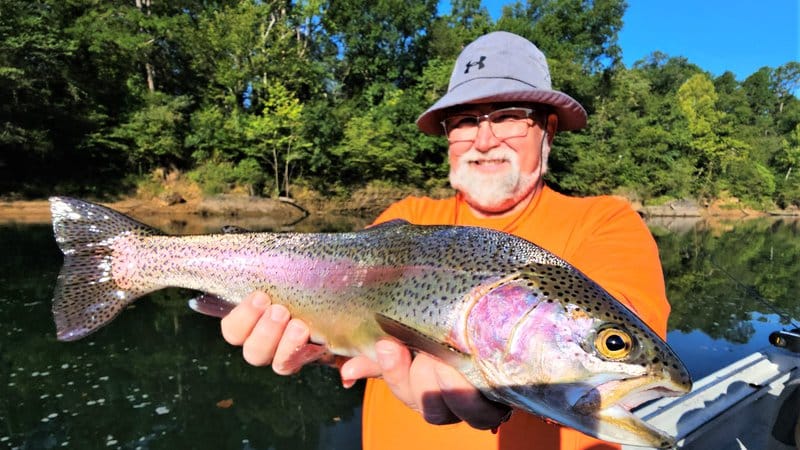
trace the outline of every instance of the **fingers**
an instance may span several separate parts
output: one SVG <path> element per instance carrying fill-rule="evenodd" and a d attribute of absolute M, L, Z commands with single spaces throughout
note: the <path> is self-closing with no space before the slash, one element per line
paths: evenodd
<path fill-rule="evenodd" d="M 305 364 L 312 361 L 317 358 L 310 359 L 297 351 L 305 347 L 309 340 L 310 335 L 310 331 L 307 325 L 299 319 L 291 319 L 282 331 L 282 335 L 274 352 L 274 359 L 272 363 L 272 367 L 275 372 L 280 375 L 289 375 L 295 373 Z M 289 313 L 286 310 L 286 316 L 288 320 Z M 275 309 L 278 305 L 273 306 Z"/>
<path fill-rule="evenodd" d="M 287 309 L 281 305 L 270 305 L 259 318 L 242 345 L 242 351 L 244 359 L 250 364 L 256 366 L 262 366 L 272 364 L 278 347 L 290 318 L 290 315 Z"/>
<path fill-rule="evenodd" d="M 226 316 L 221 321 L 221 328 L 224 339 L 230 344 L 239 346 L 243 345 L 258 320 L 271 303 L 269 296 L 262 292 L 254 292 L 249 295 Z"/>
<path fill-rule="evenodd" d="M 285 375 L 295 373 L 305 364 L 318 358 L 323 352 L 322 348 L 308 344 L 310 331 L 305 323 L 297 319 L 291 319 L 289 310 L 281 305 L 271 305 L 271 300 L 268 295 L 262 292 L 253 292 L 221 321 L 222 334 L 226 341 L 233 345 L 241 345 L 244 359 L 250 364 L 256 366 L 272 365 L 273 370 L 278 374 Z"/>
<path fill-rule="evenodd" d="M 481 429 L 488 429 L 495 428 L 508 419 L 511 410 L 508 406 L 497 403 L 486 398 L 457 371 L 448 365 L 441 364 L 435 367 L 435 371 L 443 402 L 452 414 L 464 421 L 474 428 Z"/>
<path fill-rule="evenodd" d="M 384 380 L 395 396 L 411 408 L 421 413 L 425 420 L 431 424 L 442 425 L 464 421 L 474 428 L 483 429 L 495 428 L 508 419 L 510 407 L 491 401 L 484 396 L 454 368 L 424 353 L 417 354 L 412 361 L 409 349 L 393 341 L 378 341 L 376 348 L 378 363 Z M 376 376 L 370 371 L 375 368 L 359 362 L 354 363 L 354 372 L 363 376 Z"/>
<path fill-rule="evenodd" d="M 345 388 L 349 388 L 353 386 L 357 380 L 362 378 L 381 377 L 382 370 L 379 364 L 366 356 L 357 356 L 346 360 L 341 364 L 340 371 L 342 380 L 342 384 Z"/>
<path fill-rule="evenodd" d="M 411 368 L 411 378 L 413 382 L 413 389 L 415 400 L 421 407 L 422 414 L 426 421 L 432 424 L 441 425 L 455 423 L 461 421 L 445 400 L 444 389 L 440 382 L 437 372 L 442 363 L 424 354 L 419 354 L 415 358 Z"/>
<path fill-rule="evenodd" d="M 415 399 L 411 388 L 410 377 L 411 356 L 409 350 L 405 347 L 392 341 L 386 340 L 382 340 L 377 342 L 375 346 L 377 359 L 382 372 L 383 379 L 396 397 L 405 403 L 411 408 L 417 411 L 421 411 L 420 406 Z"/>

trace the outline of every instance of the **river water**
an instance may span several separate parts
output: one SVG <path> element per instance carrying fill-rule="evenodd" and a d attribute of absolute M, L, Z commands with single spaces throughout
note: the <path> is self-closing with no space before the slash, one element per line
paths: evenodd
<path fill-rule="evenodd" d="M 279 377 L 266 368 L 253 368 L 243 362 L 239 350 L 229 346 L 220 338 L 218 320 L 191 312 L 185 303 L 194 293 L 177 289 L 164 290 L 141 299 L 110 326 L 81 341 L 61 344 L 55 340 L 50 308 L 53 286 L 62 261 L 49 225 L 17 225 L 9 222 L 0 226 L 0 448 L 40 449 L 44 448 L 205 449 L 359 449 L 361 384 L 343 390 L 333 369 L 311 365 L 294 377 Z M 668 339 L 696 379 L 766 345 L 769 333 L 788 325 L 779 311 L 800 319 L 800 228 L 794 220 L 756 219 L 710 227 L 699 221 L 666 221 L 649 223 L 659 245 L 672 307 Z M 343 231 L 364 226 L 363 220 L 343 218 L 336 220 L 311 220 L 294 227 L 300 231 Z M 172 232 L 201 229 L 203 225 L 176 218 L 170 227 Z M 249 228 L 258 229 L 258 224 L 248 223 Z"/>

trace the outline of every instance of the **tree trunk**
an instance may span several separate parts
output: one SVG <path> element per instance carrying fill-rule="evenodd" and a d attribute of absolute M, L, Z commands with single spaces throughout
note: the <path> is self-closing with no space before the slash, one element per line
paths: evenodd
<path fill-rule="evenodd" d="M 148 89 L 150 93 L 155 92 L 154 72 L 154 68 L 150 62 L 146 62 L 145 65 Z"/>
<path fill-rule="evenodd" d="M 289 190 L 289 162 L 290 158 L 289 157 L 291 150 L 291 145 L 287 148 L 284 167 L 284 191 L 283 195 L 287 197 L 291 197 Z"/>
<path fill-rule="evenodd" d="M 145 68 L 146 80 L 149 92 L 155 92 L 155 69 L 148 59 L 145 63 Z M 135 4 L 137 8 L 149 17 L 151 13 L 151 4 L 152 0 L 135 0 Z M 144 33 L 145 29 L 140 29 L 141 32 Z M 154 42 L 151 39 L 150 42 Z"/>
<path fill-rule="evenodd" d="M 273 154 L 274 181 L 274 188 L 273 195 L 276 197 L 280 195 L 280 179 L 279 177 L 280 169 L 277 150 L 274 146 L 272 150 Z"/>

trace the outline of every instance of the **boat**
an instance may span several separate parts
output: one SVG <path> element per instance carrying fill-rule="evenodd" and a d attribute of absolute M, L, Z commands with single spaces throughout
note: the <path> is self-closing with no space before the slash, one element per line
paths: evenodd
<path fill-rule="evenodd" d="M 643 405 L 633 412 L 652 425 L 676 437 L 678 449 L 693 450 L 800 450 L 800 329 L 773 333 L 770 337 L 771 344 L 712 373 L 695 382 L 691 393 L 678 398 L 665 398 Z M 642 449 L 642 447 L 622 446 L 626 450 Z"/>

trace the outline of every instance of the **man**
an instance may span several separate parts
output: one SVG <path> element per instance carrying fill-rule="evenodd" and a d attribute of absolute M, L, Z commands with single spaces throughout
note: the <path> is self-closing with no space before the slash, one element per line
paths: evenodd
<path fill-rule="evenodd" d="M 565 94 L 551 89 L 549 70 L 543 54 L 530 42 L 511 33 L 497 32 L 483 36 L 466 47 L 457 59 L 447 94 L 418 118 L 417 125 L 426 134 L 445 134 L 449 143 L 450 182 L 458 193 L 449 199 L 408 198 L 390 206 L 374 223 L 400 218 L 419 224 L 473 225 L 501 230 L 526 238 L 564 258 L 625 303 L 663 337 L 669 311 L 657 249 L 644 223 L 625 201 L 609 197 L 574 198 L 555 193 L 542 182 L 555 131 L 578 129 L 586 125 L 586 113 L 580 104 Z M 344 386 L 351 386 L 357 379 L 368 378 L 363 411 L 363 447 L 368 450 L 382 448 L 490 448 L 591 449 L 616 448 L 569 429 L 552 424 L 487 400 L 454 369 L 422 353 L 412 357 L 407 347 L 386 339 L 375 345 L 378 361 L 356 356 L 339 366 Z M 242 345 L 245 359 L 254 366 L 271 364 L 277 374 L 294 373 L 314 355 L 305 351 L 310 331 L 302 321 L 291 319 L 285 307 L 271 304 L 265 293 L 254 293 L 222 321 L 222 334 L 231 344 Z"/>

